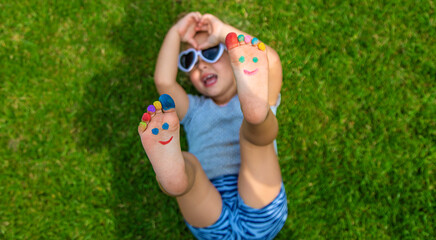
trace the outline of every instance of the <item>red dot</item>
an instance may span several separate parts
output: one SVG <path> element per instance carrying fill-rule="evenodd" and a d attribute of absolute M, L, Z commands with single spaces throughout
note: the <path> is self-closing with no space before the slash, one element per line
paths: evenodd
<path fill-rule="evenodd" d="M 142 117 L 142 121 L 147 122 L 151 120 L 151 118 L 150 114 L 146 113 L 144 113 Z"/>
<path fill-rule="evenodd" d="M 239 43 L 236 33 L 232 32 L 230 33 L 226 36 L 225 42 L 228 50 L 229 50 L 238 46 L 239 46 Z"/>

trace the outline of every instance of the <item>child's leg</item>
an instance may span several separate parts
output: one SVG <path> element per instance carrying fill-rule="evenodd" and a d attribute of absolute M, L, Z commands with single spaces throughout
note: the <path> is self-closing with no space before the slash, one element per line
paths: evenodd
<path fill-rule="evenodd" d="M 269 108 L 268 99 L 268 61 L 265 47 L 258 45 L 242 41 L 238 41 L 236 35 L 229 34 L 226 39 L 226 42 L 237 83 L 238 93 L 244 118 L 240 131 L 241 164 L 238 183 L 238 189 L 242 198 L 247 205 L 254 208 L 260 208 L 265 206 L 275 199 L 280 191 L 282 181 L 279 163 L 275 152 L 273 143 L 278 131 L 278 125 L 277 120 Z"/>
<path fill-rule="evenodd" d="M 205 227 L 213 224 L 220 217 L 222 206 L 222 201 L 219 193 L 209 180 L 195 156 L 181 151 L 179 137 L 179 133 L 180 127 L 178 118 L 174 108 L 174 102 L 170 96 L 165 94 L 160 97 L 158 102 L 155 102 L 154 107 L 151 104 L 148 109 L 148 113 L 144 114 L 142 121 L 138 128 L 142 143 L 144 148 L 156 174 L 156 177 L 164 191 L 168 195 L 176 197 L 181 211 L 184 217 L 189 224 L 198 227 Z"/>
<path fill-rule="evenodd" d="M 256 125 L 251 124 L 244 120 L 240 130 L 240 140 L 241 162 L 238 185 L 240 194 L 245 203 L 249 206 L 255 208 L 260 208 L 265 206 L 275 199 L 280 190 L 282 181 L 280 168 L 277 156 L 275 151 L 273 142 L 278 131 L 278 125 L 275 117 L 270 109 L 267 118 L 263 123 Z"/>
<path fill-rule="evenodd" d="M 192 172 L 188 172 L 194 179 L 191 189 L 181 196 L 177 197 L 177 201 L 182 214 L 187 222 L 193 226 L 198 227 L 206 227 L 211 225 L 217 221 L 220 216 L 222 209 L 222 200 L 220 194 L 214 186 L 209 180 L 197 158 L 192 154 L 187 152 L 183 152 L 183 156 L 186 164 L 191 166 Z"/>

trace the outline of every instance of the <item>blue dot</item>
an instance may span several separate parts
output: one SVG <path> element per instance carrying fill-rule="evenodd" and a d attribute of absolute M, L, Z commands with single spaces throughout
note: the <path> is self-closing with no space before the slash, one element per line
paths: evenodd
<path fill-rule="evenodd" d="M 162 126 L 162 129 L 167 130 L 169 128 L 169 124 L 168 123 L 164 123 Z"/>
<path fill-rule="evenodd" d="M 243 63 L 245 60 L 244 56 L 242 56 L 239 58 L 239 62 Z"/>
<path fill-rule="evenodd" d="M 161 102 L 163 110 L 165 110 L 165 111 L 170 109 L 175 108 L 175 104 L 173 99 L 168 94 L 164 94 L 159 97 L 159 101 Z"/>
<path fill-rule="evenodd" d="M 156 135 L 160 132 L 159 131 L 157 128 L 153 128 L 152 130 L 152 134 Z"/>
<path fill-rule="evenodd" d="M 258 58 L 256 57 L 254 57 L 253 60 L 254 63 L 257 63 L 258 62 Z"/>

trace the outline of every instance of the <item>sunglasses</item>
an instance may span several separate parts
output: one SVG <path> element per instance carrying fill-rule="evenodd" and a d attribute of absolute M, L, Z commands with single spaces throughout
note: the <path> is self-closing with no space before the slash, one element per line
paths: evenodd
<path fill-rule="evenodd" d="M 208 63 L 214 63 L 219 60 L 223 53 L 225 49 L 226 49 L 224 44 L 220 43 L 219 45 L 207 49 L 201 50 L 196 50 L 192 48 L 189 49 L 184 51 L 179 54 L 178 63 L 178 67 L 181 71 L 186 72 L 190 72 L 198 61 L 198 56 L 200 56 L 202 60 L 203 60 Z"/>

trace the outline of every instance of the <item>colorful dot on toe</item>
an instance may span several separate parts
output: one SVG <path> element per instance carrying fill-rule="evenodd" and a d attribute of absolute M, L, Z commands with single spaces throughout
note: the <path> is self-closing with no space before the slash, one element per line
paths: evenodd
<path fill-rule="evenodd" d="M 251 41 L 252 45 L 257 45 L 259 42 L 260 41 L 256 38 L 253 38 Z"/>
<path fill-rule="evenodd" d="M 257 63 L 258 62 L 258 58 L 256 57 L 254 57 L 253 60 L 254 63 Z"/>
<path fill-rule="evenodd" d="M 238 36 L 238 41 L 240 42 L 244 42 L 245 38 L 244 39 L 244 34 L 243 36 L 242 34 Z"/>
<path fill-rule="evenodd" d="M 162 129 L 167 130 L 168 130 L 169 126 L 169 124 L 168 123 L 164 123 L 162 126 Z"/>
<path fill-rule="evenodd" d="M 139 126 L 139 130 L 142 132 L 147 128 L 147 124 L 144 122 L 140 122 Z"/>
<path fill-rule="evenodd" d="M 156 110 L 161 110 L 162 109 L 162 105 L 159 101 L 155 101 L 153 104 Z"/>
<path fill-rule="evenodd" d="M 173 99 L 172 99 L 170 95 L 166 94 L 162 94 L 159 98 L 159 100 L 162 105 L 163 110 L 165 111 L 170 109 L 175 108 L 175 104 Z"/>
<path fill-rule="evenodd" d="M 152 130 L 152 134 L 156 135 L 160 132 L 159 131 L 157 128 L 153 128 Z"/>
<path fill-rule="evenodd" d="M 245 38 L 245 43 L 248 44 L 251 42 L 252 38 L 250 35 L 246 35 Z"/>
<path fill-rule="evenodd" d="M 264 51 L 265 51 L 266 48 L 264 42 L 263 44 L 262 42 L 258 44 L 258 46 L 259 50 Z"/>
<path fill-rule="evenodd" d="M 151 105 L 150 104 L 147 108 L 147 111 L 150 112 L 156 112 L 156 110 L 155 106 Z"/>
<path fill-rule="evenodd" d="M 236 34 L 237 33 L 232 32 L 230 33 L 228 33 L 226 37 L 225 42 L 227 49 L 228 50 L 230 50 L 234 48 L 239 46 L 238 38 Z"/>
<path fill-rule="evenodd" d="M 147 122 L 151 120 L 151 118 L 150 114 L 146 113 L 144 113 L 142 117 L 142 121 Z"/>
<path fill-rule="evenodd" d="M 243 63 L 245 60 L 244 56 L 242 56 L 239 58 L 239 62 Z"/>

